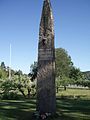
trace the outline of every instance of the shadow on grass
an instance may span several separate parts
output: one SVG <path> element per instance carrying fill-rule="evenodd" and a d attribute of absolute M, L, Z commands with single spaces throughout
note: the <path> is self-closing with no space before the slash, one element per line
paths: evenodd
<path fill-rule="evenodd" d="M 67 97 L 64 96 L 63 98 L 58 97 L 57 100 L 57 112 L 59 117 L 61 117 L 61 120 L 71 120 L 69 119 L 74 120 L 90 120 L 90 100 L 81 99 L 80 97 L 74 98 L 67 96 L 69 97 L 65 96 Z"/>
<path fill-rule="evenodd" d="M 50 120 L 90 120 L 90 102 L 89 100 L 79 99 L 81 98 L 76 99 L 67 97 L 60 98 L 62 97 L 57 97 L 57 111 L 56 115 L 50 118 L 47 119 Z M 34 99 L 30 99 L 32 100 L 21 100 L 23 101 L 18 100 L 14 101 L 16 100 L 4 100 L 0 101 L 0 120 L 36 120 L 32 118 L 32 115 L 35 110 L 36 106 L 36 100 Z"/>
<path fill-rule="evenodd" d="M 13 100 L 9 100 L 1 101 L 0 104 L 0 117 L 1 119 L 0 120 L 32 120 L 32 115 L 35 110 L 35 103 L 36 103 L 35 99 L 31 99 L 31 100 L 17 101 Z"/>

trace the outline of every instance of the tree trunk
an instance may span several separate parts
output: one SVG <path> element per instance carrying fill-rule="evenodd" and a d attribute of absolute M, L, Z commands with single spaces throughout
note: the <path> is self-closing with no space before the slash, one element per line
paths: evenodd
<path fill-rule="evenodd" d="M 28 98 L 30 98 L 31 94 L 30 95 L 31 90 L 32 89 L 28 88 Z"/>
<path fill-rule="evenodd" d="M 26 97 L 26 96 L 24 92 L 21 88 L 22 87 L 18 87 L 19 91 L 21 92 L 24 97 L 25 99 Z"/>
<path fill-rule="evenodd" d="M 66 86 L 64 86 L 64 90 L 66 91 Z"/>
<path fill-rule="evenodd" d="M 57 89 L 57 94 L 59 91 L 59 87 L 55 88 Z"/>

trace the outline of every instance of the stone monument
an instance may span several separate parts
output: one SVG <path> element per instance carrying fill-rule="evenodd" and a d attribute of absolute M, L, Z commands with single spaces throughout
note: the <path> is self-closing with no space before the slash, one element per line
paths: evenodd
<path fill-rule="evenodd" d="M 50 0 L 44 0 L 42 13 L 40 25 L 39 34 L 38 52 L 38 66 L 37 83 L 37 111 L 39 111 L 41 113 L 49 113 L 54 114 L 56 111 L 56 99 L 55 92 L 56 94 L 55 89 L 55 55 L 54 38 L 54 25 L 52 12 Z"/>

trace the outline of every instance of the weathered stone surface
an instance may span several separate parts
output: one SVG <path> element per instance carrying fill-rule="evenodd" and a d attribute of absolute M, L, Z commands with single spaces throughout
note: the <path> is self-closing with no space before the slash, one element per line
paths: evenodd
<path fill-rule="evenodd" d="M 56 105 L 55 88 L 55 56 L 54 39 L 54 32 L 53 17 L 51 7 L 50 0 L 44 0 L 44 2 L 43 7 L 41 20 L 40 25 L 39 37 L 38 54 L 38 67 L 37 84 L 37 110 L 42 113 L 50 112 L 50 113 L 54 114 L 56 110 Z"/>

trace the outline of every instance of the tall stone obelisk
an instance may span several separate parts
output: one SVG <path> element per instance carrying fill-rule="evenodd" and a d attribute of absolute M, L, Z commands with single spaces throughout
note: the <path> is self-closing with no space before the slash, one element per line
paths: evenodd
<path fill-rule="evenodd" d="M 41 113 L 49 113 L 54 114 L 56 110 L 56 104 L 55 87 L 55 56 L 54 39 L 54 25 L 52 11 L 51 7 L 50 0 L 44 0 L 42 13 L 39 32 L 39 36 L 38 53 L 38 66 L 37 83 L 37 110 Z"/>

